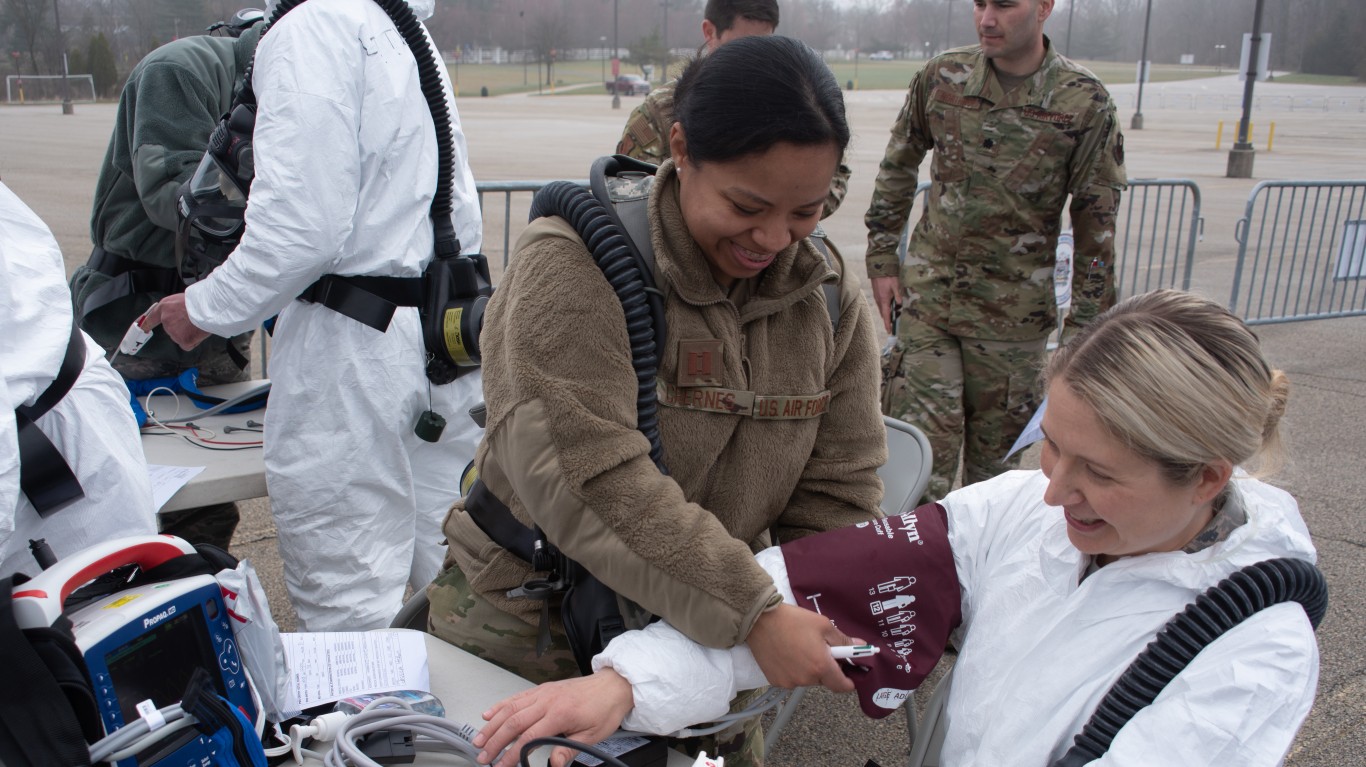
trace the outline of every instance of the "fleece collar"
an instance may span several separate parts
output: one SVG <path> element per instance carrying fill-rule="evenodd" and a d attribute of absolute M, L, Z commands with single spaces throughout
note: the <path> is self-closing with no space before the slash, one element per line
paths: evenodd
<path fill-rule="evenodd" d="M 692 237 L 683 218 L 679 198 L 679 181 L 673 159 L 667 159 L 659 168 L 650 194 L 649 209 L 652 222 L 652 240 L 656 256 L 656 271 L 681 298 L 694 305 L 714 304 L 726 300 L 726 292 L 713 278 L 702 251 Z M 771 265 L 755 278 L 751 295 L 740 311 L 741 322 L 776 313 L 808 297 L 827 281 L 838 281 L 839 277 L 810 242 L 805 239 L 781 251 Z"/>

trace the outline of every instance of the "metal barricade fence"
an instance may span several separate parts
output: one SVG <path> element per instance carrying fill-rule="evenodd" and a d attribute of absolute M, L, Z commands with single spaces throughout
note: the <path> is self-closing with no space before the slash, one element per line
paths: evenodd
<path fill-rule="evenodd" d="M 1250 325 L 1366 314 L 1366 180 L 1356 181 L 1266 181 L 1258 183 L 1250 193 L 1244 217 L 1239 220 L 1234 233 L 1239 246 L 1229 307 Z"/>
<path fill-rule="evenodd" d="M 480 182 L 476 186 L 484 227 L 484 254 L 494 264 L 496 256 L 500 256 L 502 265 L 505 269 L 509 261 L 514 230 L 518 234 L 527 223 L 532 196 L 551 181 L 520 180 L 512 181 Z M 496 228 L 502 228 L 501 249 L 496 253 L 492 250 L 490 234 Z M 501 207 L 490 208 L 485 197 L 501 195 Z M 521 198 L 514 213 L 513 195 L 523 195 L 525 204 Z M 588 180 L 577 180 L 573 182 L 587 187 Z M 513 225 L 514 219 L 519 222 L 515 229 Z"/>
<path fill-rule="evenodd" d="M 1203 233 L 1200 190 L 1194 182 L 1186 179 L 1131 179 L 1123 196 L 1116 226 L 1115 271 L 1121 297 L 1165 287 L 1190 288 L 1195 248 Z M 904 262 L 911 232 L 919 216 L 913 213 L 903 230 L 898 250 L 898 258 Z M 922 181 L 917 190 L 919 209 L 923 211 L 928 183 Z M 1071 240 L 1067 237 L 1062 237 L 1059 258 L 1072 258 L 1065 244 Z M 1059 302 L 1064 305 L 1071 285 L 1059 285 Z M 1059 274 L 1069 274 L 1064 268 Z"/>
<path fill-rule="evenodd" d="M 1117 292 L 1121 298 L 1161 288 L 1190 288 L 1196 244 L 1203 234 L 1200 190 L 1194 182 L 1186 179 L 1129 179 L 1127 190 L 1121 198 L 1121 208 L 1116 225 L 1115 245 Z"/>

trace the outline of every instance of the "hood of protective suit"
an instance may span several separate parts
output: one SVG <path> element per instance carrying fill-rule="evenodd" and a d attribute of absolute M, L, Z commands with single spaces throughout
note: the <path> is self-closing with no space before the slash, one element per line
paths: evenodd
<path fill-rule="evenodd" d="M 405 0 L 419 21 L 424 21 L 432 16 L 434 12 L 435 0 Z M 265 11 L 267 20 L 273 15 L 275 10 L 280 5 L 280 0 L 268 0 Z"/>

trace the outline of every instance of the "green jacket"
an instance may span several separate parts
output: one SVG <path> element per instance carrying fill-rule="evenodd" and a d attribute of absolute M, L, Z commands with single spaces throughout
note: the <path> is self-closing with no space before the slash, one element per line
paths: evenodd
<path fill-rule="evenodd" d="M 668 345 L 660 360 L 661 437 L 667 477 L 650 461 L 648 441 L 636 429 L 637 379 L 631 367 L 628 336 L 622 306 L 579 237 L 559 218 L 540 219 L 523 232 L 510 267 L 488 307 L 481 338 L 488 428 L 475 456 L 480 478 L 523 524 L 539 524 L 551 542 L 613 589 L 708 646 L 725 647 L 743 641 L 762 611 L 778 599 L 773 583 L 750 554 L 773 543 L 876 518 L 883 491 L 876 470 L 886 459 L 885 429 L 878 408 L 878 355 L 872 317 L 854 274 L 843 275 L 838 333 L 834 332 L 821 284 L 837 276 L 808 240 L 789 246 L 760 276 L 746 282 L 747 298 L 719 288 L 681 218 L 672 161 L 660 166 L 649 206 L 659 285 L 665 294 Z M 528 565 L 490 541 L 457 502 L 445 523 L 449 561 L 458 564 L 474 589 L 495 606 L 536 626 L 540 603 L 504 596 L 533 575 Z"/>
<path fill-rule="evenodd" d="M 91 241 L 110 253 L 139 264 L 167 268 L 175 267 L 174 244 L 178 221 L 176 208 L 179 186 L 190 178 L 203 156 L 211 132 L 228 109 L 258 41 L 262 25 L 257 25 L 237 38 L 198 35 L 180 39 L 155 49 L 133 68 L 121 94 L 114 129 L 98 176 L 91 219 Z M 159 297 L 143 295 L 117 301 L 87 318 L 83 326 L 105 349 L 117 345 L 129 323 Z M 209 341 L 193 352 L 183 353 L 159 333 L 138 356 L 147 359 L 177 359 L 190 366 L 203 350 L 222 351 L 222 341 Z M 107 282 L 109 278 L 82 265 L 72 279 L 72 291 L 78 315 L 90 293 Z"/>
<path fill-rule="evenodd" d="M 1046 336 L 1057 324 L 1052 272 L 1063 210 L 1069 195 L 1075 242 L 1071 322 L 1083 325 L 1115 302 L 1114 267 L 1115 216 L 1126 179 L 1123 163 L 1123 141 L 1108 92 L 1091 73 L 1049 48 L 1040 70 L 1006 94 L 978 46 L 955 49 L 934 58 L 915 76 L 892 131 L 865 220 L 870 233 L 866 261 L 870 277 L 900 276 L 909 315 L 958 336 L 998 340 L 1032 340 Z M 928 204 L 912 234 L 905 264 L 898 264 L 896 249 L 915 196 L 921 160 L 932 150 Z"/>

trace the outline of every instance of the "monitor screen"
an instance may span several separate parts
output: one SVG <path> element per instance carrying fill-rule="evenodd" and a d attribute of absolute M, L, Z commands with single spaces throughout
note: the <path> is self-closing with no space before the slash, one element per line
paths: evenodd
<path fill-rule="evenodd" d="M 208 671 L 218 695 L 226 694 L 216 655 L 213 651 L 202 606 L 198 606 L 163 621 L 151 630 L 124 644 L 105 656 L 111 682 L 116 694 L 125 725 L 138 719 L 137 704 L 150 698 L 159 709 L 181 700 L 194 669 L 201 667 Z"/>

